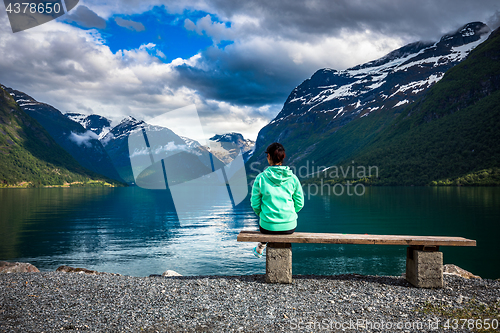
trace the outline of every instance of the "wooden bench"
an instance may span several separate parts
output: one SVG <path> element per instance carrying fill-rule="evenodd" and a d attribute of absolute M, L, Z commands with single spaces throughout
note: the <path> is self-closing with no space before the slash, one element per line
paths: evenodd
<path fill-rule="evenodd" d="M 350 234 L 320 233 L 308 233 L 298 232 L 288 235 L 271 235 L 263 234 L 258 231 L 241 231 L 237 237 L 237 241 L 246 242 L 267 242 L 266 257 L 266 281 L 270 283 L 292 283 L 292 260 L 291 243 L 351 244 L 407 245 L 406 278 L 413 286 L 427 288 L 443 288 L 443 254 L 439 250 L 439 246 L 476 246 L 476 241 L 459 237 L 410 236 L 394 235 L 372 235 Z"/>

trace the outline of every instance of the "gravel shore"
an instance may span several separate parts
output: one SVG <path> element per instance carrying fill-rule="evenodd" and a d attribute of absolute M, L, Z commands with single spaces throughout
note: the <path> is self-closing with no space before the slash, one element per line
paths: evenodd
<path fill-rule="evenodd" d="M 498 280 L 467 279 L 452 275 L 445 275 L 445 287 L 441 289 L 418 289 L 411 286 L 401 277 L 384 277 L 355 275 L 323 276 L 295 276 L 292 285 L 265 284 L 263 275 L 228 277 L 217 276 L 199 277 L 132 277 L 107 274 L 97 275 L 56 272 L 39 273 L 20 273 L 0 274 L 0 332 L 57 332 L 78 331 L 101 332 L 314 332 L 322 331 L 377 332 L 427 332 L 434 329 L 438 320 L 440 327 L 438 332 L 471 332 L 469 328 L 447 329 L 443 326 L 447 318 L 438 311 L 465 313 L 470 309 L 472 318 L 493 319 L 500 320 L 500 284 Z"/>

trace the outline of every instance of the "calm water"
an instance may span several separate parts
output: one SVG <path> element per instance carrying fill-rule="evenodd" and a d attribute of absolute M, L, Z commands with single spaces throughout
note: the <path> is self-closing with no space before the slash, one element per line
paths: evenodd
<path fill-rule="evenodd" d="M 237 233 L 242 229 L 257 230 L 257 221 L 247 199 L 234 209 L 223 204 L 193 211 L 190 222 L 179 224 L 169 192 L 146 190 L 135 188 L 95 189 L 90 188 L 60 189 L 0 189 L 0 260 L 30 262 L 43 271 L 55 270 L 60 264 L 134 276 L 146 276 L 172 269 L 184 275 L 230 275 L 261 274 L 265 273 L 265 259 L 256 259 L 251 251 L 255 243 L 236 243 Z M 453 263 L 485 278 L 500 278 L 500 267 L 497 252 L 497 241 L 500 231 L 500 188 L 465 188 L 377 187 L 367 188 L 364 196 L 313 196 L 306 200 L 305 208 L 300 212 L 298 231 L 350 233 L 433 235 L 461 236 L 478 240 L 476 248 L 460 248 L 442 247 L 445 263 Z M 405 246 L 293 244 L 293 274 L 321 274 L 328 275 L 350 273 L 381 275 L 399 275 L 405 271 Z"/>

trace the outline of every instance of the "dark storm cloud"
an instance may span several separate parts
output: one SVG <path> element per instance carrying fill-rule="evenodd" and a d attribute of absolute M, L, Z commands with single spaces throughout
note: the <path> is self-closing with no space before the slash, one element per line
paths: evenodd
<path fill-rule="evenodd" d="M 106 21 L 94 12 L 84 5 L 81 5 L 76 8 L 63 17 L 65 22 L 74 22 L 80 26 L 86 28 L 97 28 L 102 29 L 106 28 Z"/>
<path fill-rule="evenodd" d="M 417 1 L 387 0 L 368 1 L 364 0 L 323 0 L 301 1 L 277 0 L 272 1 L 264 0 L 250 1 L 212 0 L 211 3 L 220 13 L 229 18 L 239 15 L 249 15 L 260 19 L 262 31 L 288 38 L 314 38 L 326 35 L 334 35 L 345 29 L 354 31 L 367 29 L 389 35 L 405 36 L 409 38 L 420 40 L 439 38 L 443 34 L 460 26 L 473 21 L 485 21 L 500 8 L 500 0 L 421 0 Z"/>
<path fill-rule="evenodd" d="M 147 0 L 121 0 L 110 2 L 103 2 L 99 0 L 88 0 L 84 2 L 91 7 L 101 8 L 118 13 L 137 13 L 156 6 L 165 6 L 170 12 L 182 13 L 186 10 L 200 10 L 216 15 L 222 20 L 231 21 L 242 15 L 259 20 L 258 26 L 249 28 L 248 34 L 272 35 L 280 38 L 301 39 L 314 39 L 338 34 L 343 30 L 358 31 L 368 29 L 392 36 L 402 36 L 412 40 L 433 40 L 450 31 L 472 21 L 486 22 L 496 11 L 500 10 L 500 1 L 496 0 L 342 0 L 261 0 L 245 1 L 223 0 Z"/>
<path fill-rule="evenodd" d="M 268 55 L 265 51 L 254 48 L 254 54 L 251 55 L 233 46 L 229 46 L 222 50 L 215 47 L 211 47 L 203 53 L 200 66 L 183 65 L 175 68 L 179 74 L 179 84 L 194 88 L 207 98 L 221 100 L 240 105 L 263 105 L 280 101 L 289 94 L 292 89 L 304 79 L 311 75 L 310 68 L 296 68 L 290 59 L 285 59 L 272 56 L 275 52 Z"/>

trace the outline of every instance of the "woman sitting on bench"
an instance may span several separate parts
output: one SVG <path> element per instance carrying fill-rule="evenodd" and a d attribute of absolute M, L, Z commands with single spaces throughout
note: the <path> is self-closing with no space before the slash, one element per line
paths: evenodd
<path fill-rule="evenodd" d="M 286 156 L 284 146 L 275 142 L 268 146 L 266 151 L 268 163 L 271 165 L 257 176 L 253 184 L 251 199 L 251 205 L 254 211 L 259 217 L 260 232 L 266 234 L 293 234 L 297 225 L 297 212 L 301 210 L 304 204 L 304 198 L 302 188 L 300 182 L 288 166 L 283 166 L 283 161 Z M 263 252 L 266 247 L 267 243 L 259 243 L 253 250 L 255 256 L 262 257 Z"/>

